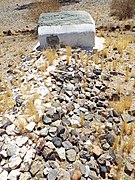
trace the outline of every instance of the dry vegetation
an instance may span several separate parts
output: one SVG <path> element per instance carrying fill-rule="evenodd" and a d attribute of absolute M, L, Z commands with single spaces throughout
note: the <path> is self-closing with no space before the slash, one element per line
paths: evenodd
<path fill-rule="evenodd" d="M 42 0 L 40 1 L 31 3 L 31 6 L 29 10 L 28 15 L 29 19 L 35 22 L 37 22 L 39 18 L 39 16 L 41 13 L 54 12 L 59 10 L 60 5 L 59 0 Z"/>
<path fill-rule="evenodd" d="M 112 12 L 112 14 L 113 14 L 119 17 L 119 19 L 131 18 L 134 14 L 135 10 L 135 1 L 133 0 L 112 0 L 111 8 Z"/>

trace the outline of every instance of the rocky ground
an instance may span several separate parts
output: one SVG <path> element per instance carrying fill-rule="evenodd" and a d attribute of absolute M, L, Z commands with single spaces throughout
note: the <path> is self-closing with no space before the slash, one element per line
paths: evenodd
<path fill-rule="evenodd" d="M 58 47 L 54 50 L 49 49 L 41 51 L 32 51 L 33 46 L 37 43 L 35 36 L 31 36 L 31 32 L 35 26 L 34 22 L 28 32 L 22 33 L 21 24 L 19 33 L 8 26 L 1 27 L 1 68 L 0 93 L 0 179 L 21 180 L 35 180 L 39 179 L 58 180 L 91 180 L 100 179 L 133 180 L 135 177 L 135 123 L 135 62 L 134 49 L 135 47 L 133 19 L 122 22 L 117 21 L 106 12 L 109 12 L 108 5 L 103 4 L 88 6 L 89 1 L 80 1 L 80 3 L 65 5 L 61 7 L 61 10 L 70 10 L 74 9 L 86 10 L 92 14 L 96 21 L 97 27 L 97 35 L 105 37 L 106 41 L 105 48 L 100 52 L 90 52 L 79 48 L 73 49 L 69 47 L 64 48 Z M 6 31 L 5 35 L 2 31 Z"/>

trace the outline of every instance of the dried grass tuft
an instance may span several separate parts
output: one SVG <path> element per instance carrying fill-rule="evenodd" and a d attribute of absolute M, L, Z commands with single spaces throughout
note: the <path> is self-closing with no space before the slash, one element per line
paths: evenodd
<path fill-rule="evenodd" d="M 112 0 L 111 7 L 110 6 L 111 12 L 112 15 L 116 15 L 120 20 L 128 18 L 130 18 L 134 15 L 135 9 L 135 1 L 133 0 Z"/>
<path fill-rule="evenodd" d="M 120 98 L 120 101 L 115 102 L 117 101 L 113 102 L 114 101 L 110 102 L 110 106 L 115 109 L 118 113 L 119 115 L 128 110 L 129 110 L 132 104 L 132 96 L 130 95 L 128 96 L 124 96 Z"/>
<path fill-rule="evenodd" d="M 59 10 L 60 5 L 59 0 L 42 0 L 40 1 L 31 3 L 31 6 L 28 12 L 27 19 L 28 17 L 30 21 L 37 22 L 39 18 L 40 14 L 50 12 L 54 12 Z"/>

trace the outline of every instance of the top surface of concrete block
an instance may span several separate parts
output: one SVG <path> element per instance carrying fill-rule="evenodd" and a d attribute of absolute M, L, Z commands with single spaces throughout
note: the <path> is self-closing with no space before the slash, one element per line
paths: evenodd
<path fill-rule="evenodd" d="M 39 23 L 39 27 L 42 26 L 56 26 L 61 25 L 59 26 L 67 25 L 71 25 L 88 24 L 94 24 L 95 26 L 95 23 L 91 16 L 90 15 L 90 14 L 84 11 L 62 11 L 64 12 L 48 13 L 44 13 L 40 15 L 38 25 Z"/>

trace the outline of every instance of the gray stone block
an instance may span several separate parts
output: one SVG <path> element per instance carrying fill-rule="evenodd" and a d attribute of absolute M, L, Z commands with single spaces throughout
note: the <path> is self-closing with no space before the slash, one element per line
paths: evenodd
<path fill-rule="evenodd" d="M 77 47 L 92 48 L 95 46 L 95 23 L 90 14 L 84 11 L 66 11 L 62 12 L 50 13 L 45 13 L 41 14 L 39 20 L 38 35 L 40 43 L 40 47 L 42 48 L 46 48 L 48 46 L 54 46 L 57 44 L 65 45 L 69 45 L 73 47 Z"/>

